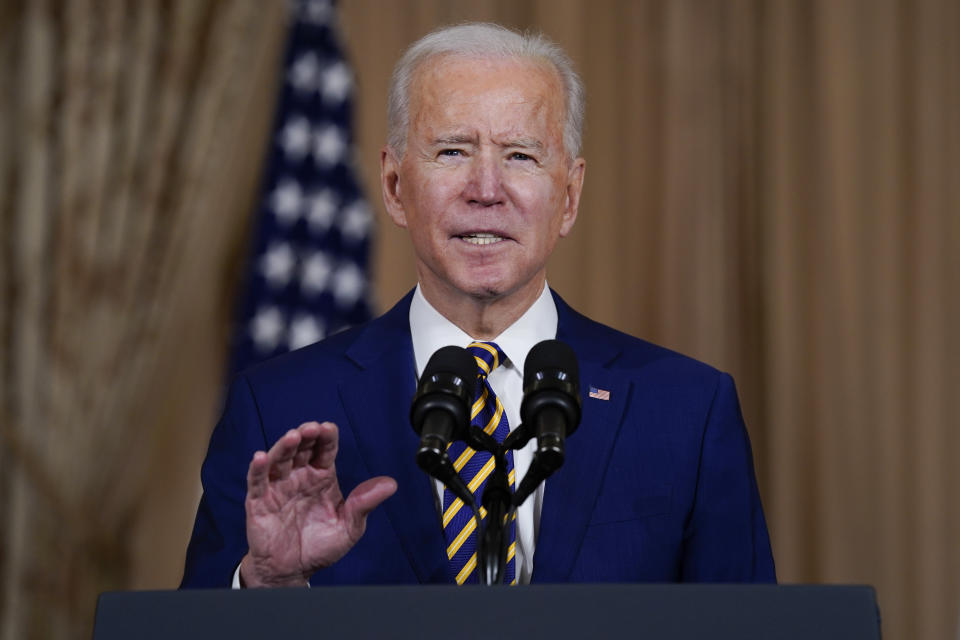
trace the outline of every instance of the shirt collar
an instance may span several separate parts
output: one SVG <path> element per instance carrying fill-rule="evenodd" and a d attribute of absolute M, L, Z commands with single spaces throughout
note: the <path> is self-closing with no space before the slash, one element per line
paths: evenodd
<path fill-rule="evenodd" d="M 542 292 L 525 313 L 493 340 L 503 350 L 509 361 L 509 365 L 515 368 L 522 377 L 523 364 L 530 349 L 540 341 L 556 338 L 558 319 L 556 305 L 546 283 Z M 419 377 L 433 353 L 445 346 L 452 345 L 465 347 L 475 340 L 439 313 L 424 297 L 418 283 L 410 306 L 409 317 L 417 375 Z"/>

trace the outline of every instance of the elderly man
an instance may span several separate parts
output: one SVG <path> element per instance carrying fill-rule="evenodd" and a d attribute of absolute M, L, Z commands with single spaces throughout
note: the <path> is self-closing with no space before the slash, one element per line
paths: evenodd
<path fill-rule="evenodd" d="M 494 25 L 473 24 L 441 29 L 414 43 L 398 64 L 391 83 L 388 144 L 381 154 L 381 185 L 387 212 L 395 223 L 408 230 L 416 256 L 418 286 L 381 318 L 242 373 L 232 385 L 225 412 L 214 433 L 203 469 L 204 491 L 188 553 L 183 586 L 270 586 L 316 584 L 476 582 L 476 524 L 455 498 L 417 469 L 412 458 L 419 442 L 407 419 L 417 379 L 433 352 L 446 345 L 468 346 L 483 358 L 478 406 L 492 408 L 481 424 L 499 439 L 520 422 L 523 365 L 529 349 L 542 340 L 557 338 L 572 346 L 580 365 L 583 401 L 581 426 L 568 445 L 567 461 L 518 511 L 509 557 L 508 579 L 518 583 L 576 581 L 773 581 L 774 568 L 747 439 L 731 378 L 703 364 L 603 326 L 576 313 L 546 286 L 545 264 L 558 239 L 570 233 L 577 216 L 586 163 L 578 155 L 584 106 L 581 84 L 563 51 L 542 37 L 522 35 Z M 470 449 L 451 454 L 472 491 L 481 492 L 490 464 Z M 527 473 L 535 441 L 513 455 L 517 481 Z"/>

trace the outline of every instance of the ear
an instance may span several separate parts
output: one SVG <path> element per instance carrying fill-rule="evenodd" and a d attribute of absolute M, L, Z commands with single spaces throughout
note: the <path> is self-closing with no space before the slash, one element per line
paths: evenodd
<path fill-rule="evenodd" d="M 582 158 L 576 158 L 572 163 L 568 173 L 566 190 L 565 205 L 562 216 L 560 231 L 560 237 L 566 237 L 572 229 L 577 217 L 580 197 L 583 185 L 585 169 L 585 160 Z"/>
<path fill-rule="evenodd" d="M 387 213 L 396 225 L 406 229 L 407 221 L 401 195 L 400 172 L 400 162 L 393 149 L 386 145 L 381 151 L 380 159 L 382 196 Z"/>

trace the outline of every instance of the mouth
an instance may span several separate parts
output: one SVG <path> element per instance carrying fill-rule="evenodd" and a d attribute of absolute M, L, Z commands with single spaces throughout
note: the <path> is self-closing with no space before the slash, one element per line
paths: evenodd
<path fill-rule="evenodd" d="M 477 246 L 482 246 L 495 244 L 506 240 L 505 237 L 494 233 L 484 232 L 472 232 L 455 236 L 470 244 Z"/>

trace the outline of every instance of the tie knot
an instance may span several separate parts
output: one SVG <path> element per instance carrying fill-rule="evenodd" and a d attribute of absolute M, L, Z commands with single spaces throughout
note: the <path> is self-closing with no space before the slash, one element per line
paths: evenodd
<path fill-rule="evenodd" d="M 486 377 L 506 359 L 505 355 L 498 345 L 492 342 L 474 342 L 467 346 L 468 351 L 474 356 L 478 366 L 480 375 Z"/>

